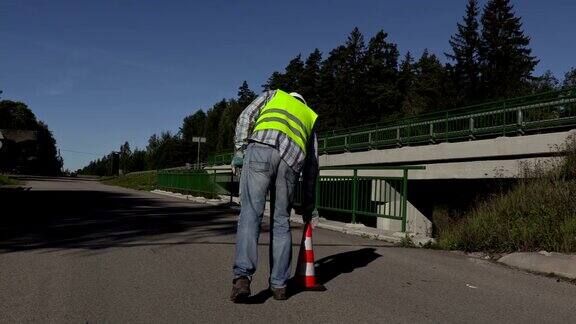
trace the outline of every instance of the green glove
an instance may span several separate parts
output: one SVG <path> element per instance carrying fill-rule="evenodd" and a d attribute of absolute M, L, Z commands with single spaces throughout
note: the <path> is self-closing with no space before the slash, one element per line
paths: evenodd
<path fill-rule="evenodd" d="M 239 156 L 234 156 L 231 164 L 232 164 L 233 167 L 242 167 L 243 165 L 243 158 Z"/>

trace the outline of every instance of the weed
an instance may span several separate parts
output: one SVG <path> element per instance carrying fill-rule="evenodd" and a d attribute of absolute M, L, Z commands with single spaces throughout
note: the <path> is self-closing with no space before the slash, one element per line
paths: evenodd
<path fill-rule="evenodd" d="M 0 175 L 0 185 L 14 185 L 19 183 L 18 181 L 13 179 L 6 176 Z"/>
<path fill-rule="evenodd" d="M 407 248 L 411 248 L 416 246 L 414 242 L 410 236 L 409 235 L 405 235 L 400 241 L 398 244 L 398 246 Z"/>

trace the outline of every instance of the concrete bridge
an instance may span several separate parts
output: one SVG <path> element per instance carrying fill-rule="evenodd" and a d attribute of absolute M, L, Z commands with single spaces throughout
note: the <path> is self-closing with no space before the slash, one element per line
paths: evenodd
<path fill-rule="evenodd" d="M 434 209 L 442 199 L 445 205 L 451 205 L 447 198 L 460 190 L 474 192 L 474 185 L 484 184 L 491 179 L 512 179 L 524 176 L 523 169 L 537 166 L 548 168 L 558 163 L 562 148 L 569 137 L 576 138 L 576 130 L 562 132 L 511 137 L 502 137 L 473 141 L 418 146 L 321 155 L 320 160 L 321 169 L 339 166 L 381 166 L 418 165 L 426 167 L 421 170 L 410 170 L 408 177 L 411 189 L 408 194 L 407 231 L 414 233 L 428 235 L 432 235 Z M 372 168 L 358 171 L 360 176 L 373 177 L 388 177 L 401 174 L 396 170 Z M 401 231 L 401 221 L 379 217 L 376 227 L 388 230 Z M 351 176 L 351 170 L 339 170 L 327 169 L 321 171 L 321 176 Z"/>
<path fill-rule="evenodd" d="M 336 182 L 345 191 L 357 177 L 371 182 L 363 194 L 367 197 L 356 197 L 352 199 L 368 199 L 372 213 L 390 216 L 377 218 L 376 227 L 396 231 L 405 230 L 409 232 L 427 235 L 432 235 L 434 218 L 441 206 L 465 209 L 485 191 L 490 190 L 488 184 L 496 179 L 506 182 L 522 176 L 524 168 L 537 165 L 544 168 L 552 166 L 559 161 L 564 144 L 571 138 L 576 138 L 576 88 L 557 91 L 436 113 L 403 120 L 364 126 L 321 134 L 319 140 L 321 176 L 320 187 L 326 187 L 326 181 Z M 398 197 L 405 199 L 407 194 L 406 220 L 401 220 L 389 211 L 397 202 Z M 214 165 L 208 169 L 225 171 L 229 170 L 229 155 L 223 155 L 211 159 Z M 395 185 L 392 180 L 406 175 L 409 188 L 404 195 L 402 186 Z M 392 166 L 425 166 L 420 170 L 411 170 L 406 174 Z M 383 192 L 388 196 L 383 198 L 378 195 Z"/>

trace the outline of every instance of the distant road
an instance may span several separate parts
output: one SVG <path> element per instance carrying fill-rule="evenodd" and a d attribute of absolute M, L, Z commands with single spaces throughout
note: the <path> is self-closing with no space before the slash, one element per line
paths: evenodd
<path fill-rule="evenodd" d="M 249 305 L 232 304 L 228 299 L 231 282 L 231 266 L 234 248 L 235 216 L 233 211 L 223 208 L 207 208 L 184 201 L 148 193 L 107 186 L 91 180 L 59 178 L 31 178 L 27 180 L 28 191 L 0 189 L 0 322 L 109 323 L 142 322 L 268 322 L 332 323 L 341 322 L 459 322 L 576 323 L 576 285 L 511 269 L 486 261 L 469 258 L 458 253 L 418 249 L 394 248 L 383 243 L 319 229 L 315 231 L 315 252 L 322 281 L 329 290 L 325 292 L 302 292 L 285 302 L 277 302 L 264 293 L 267 271 L 268 226 L 261 237 L 261 266 L 252 285 L 256 295 Z M 294 261 L 297 255 L 301 228 L 294 230 Z"/>

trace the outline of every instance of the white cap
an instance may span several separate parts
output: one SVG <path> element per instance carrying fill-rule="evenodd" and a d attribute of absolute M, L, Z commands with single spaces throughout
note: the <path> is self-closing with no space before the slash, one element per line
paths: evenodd
<path fill-rule="evenodd" d="M 291 92 L 290 95 L 298 99 L 302 102 L 307 105 L 306 101 L 305 100 L 302 95 L 299 95 L 301 94 L 295 92 Z"/>

